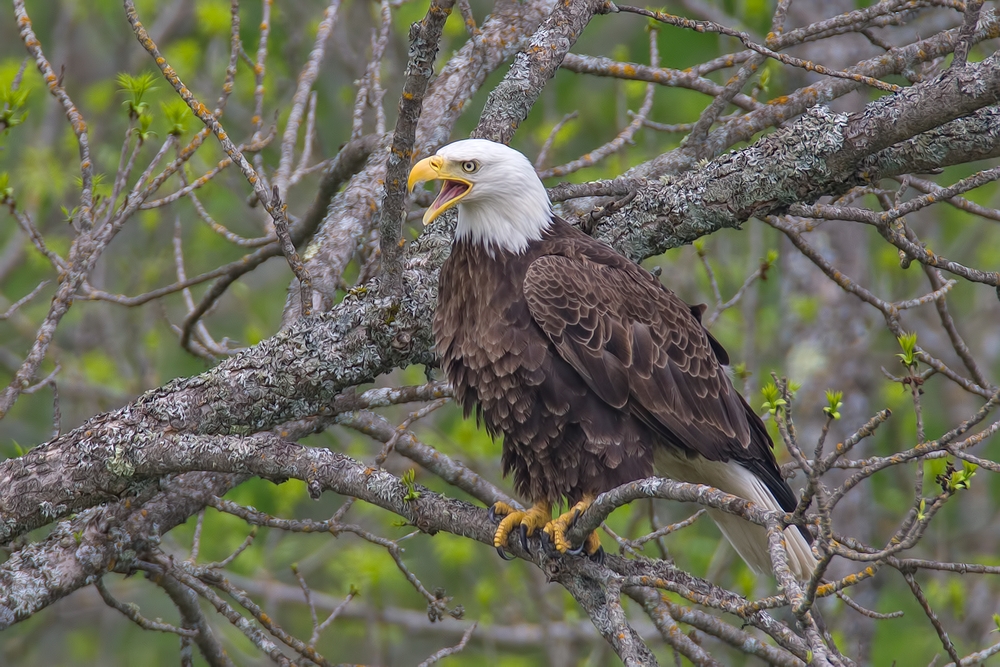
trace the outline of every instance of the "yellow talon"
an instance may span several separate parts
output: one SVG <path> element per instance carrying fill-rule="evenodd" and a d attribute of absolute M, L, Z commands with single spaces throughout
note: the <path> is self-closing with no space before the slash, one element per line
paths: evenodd
<path fill-rule="evenodd" d="M 543 530 L 549 536 L 557 551 L 564 554 L 573 547 L 567 539 L 565 534 L 581 514 L 593 503 L 594 497 L 588 495 L 562 515 L 546 524 Z M 600 547 L 600 540 L 595 531 L 586 538 L 584 547 L 588 555 L 593 555 Z"/>
<path fill-rule="evenodd" d="M 517 510 L 513 507 L 501 501 L 497 501 L 491 509 L 492 518 L 495 516 L 506 516 L 513 513 Z"/>
<path fill-rule="evenodd" d="M 494 547 L 501 548 L 505 546 L 510 535 L 517 527 L 524 526 L 526 536 L 532 536 L 536 530 L 545 527 L 551 520 L 551 513 L 550 504 L 543 502 L 537 503 L 527 511 L 516 510 L 505 503 L 499 502 L 493 506 L 493 514 L 497 516 L 504 515 L 494 535 Z"/>

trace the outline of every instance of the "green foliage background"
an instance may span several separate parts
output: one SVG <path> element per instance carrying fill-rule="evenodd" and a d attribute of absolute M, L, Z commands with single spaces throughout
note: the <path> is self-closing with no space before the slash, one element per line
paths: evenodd
<path fill-rule="evenodd" d="M 880 365 L 899 373 L 896 342 L 874 315 L 831 286 L 807 290 L 820 283 L 775 231 L 754 220 L 741 231 L 721 231 L 704 242 L 725 299 L 734 293 L 770 250 L 780 259 L 742 304 L 725 312 L 712 331 L 748 373 L 740 378 L 752 405 L 760 407 L 759 388 L 772 370 L 801 382 L 796 409 L 804 442 L 815 442 L 828 387 L 846 392 L 831 438 L 843 438 L 885 406 L 895 415 L 858 454 L 882 455 L 912 446 L 916 433 L 910 394 L 881 375 Z M 336 621 L 318 644 L 319 651 L 340 662 L 414 665 L 458 636 L 406 629 L 383 618 L 392 609 L 421 613 L 424 605 L 384 551 L 351 535 L 292 535 L 262 528 L 253 544 L 230 567 L 234 583 L 282 583 L 288 592 L 297 586 L 290 567 L 296 563 L 314 591 L 338 598 L 360 591 L 349 607 L 364 610 Z M 206 363 L 182 351 L 172 328 L 187 312 L 180 295 L 133 309 L 102 302 L 77 302 L 63 321 L 43 374 L 59 365 L 63 431 L 173 378 L 200 373 Z M 108 196 L 128 121 L 116 75 L 156 71 L 131 34 L 120 3 L 113 0 L 28 1 L 36 33 L 91 128 L 91 140 L 104 196 Z M 590 626 L 569 596 L 523 562 L 504 563 L 487 547 L 456 536 L 415 534 L 404 542 L 406 562 L 429 589 L 442 588 L 482 627 L 551 621 Z M 177 637 L 142 631 L 102 603 L 88 588 L 0 635 L 0 663 L 14 665 L 177 665 Z M 25 121 L 0 137 L 0 167 L 21 209 L 31 213 L 50 247 L 64 254 L 73 236 L 64 209 L 72 209 L 79 192 L 78 152 L 72 132 L 31 62 L 21 85 L 27 92 Z M 113 293 L 138 294 L 175 280 L 171 238 L 179 220 L 188 276 L 211 269 L 244 254 L 199 222 L 189 201 L 136 215 L 101 259 L 92 284 Z M 514 146 L 534 157 L 556 123 L 568 112 L 580 113 L 555 140 L 551 164 L 566 162 L 612 138 L 640 105 L 646 84 L 560 72 L 515 138 Z M 870 645 L 870 665 L 927 664 L 941 648 L 930 626 L 899 577 L 886 572 L 853 596 L 878 611 L 904 610 L 902 619 L 873 622 L 834 602 L 823 611 L 848 653 L 863 641 Z M 319 80 L 315 155 L 328 158 L 349 138 L 354 95 L 378 18 L 377 4 L 346 0 Z M 917 552 L 930 557 L 1000 564 L 1000 535 L 994 516 L 1000 485 L 982 473 L 940 515 Z M 193 0 L 189 13 L 160 45 L 187 84 L 206 102 L 216 97 L 228 55 L 229 3 L 224 0 Z M 235 284 L 207 319 L 213 334 L 251 345 L 277 331 L 290 275 L 284 262 L 276 258 Z M 266 122 L 283 128 L 298 70 L 307 57 L 324 4 L 275 2 L 266 85 Z M 962 652 L 975 649 L 990 630 L 1000 591 L 995 582 L 942 575 L 922 582 Z M 677 565 L 746 595 L 767 595 L 775 585 L 755 578 L 705 519 L 664 541 Z M 936 208 L 920 231 L 936 250 L 986 268 L 1000 266 L 1000 228 L 952 208 Z M 449 405 L 420 425 L 421 439 L 498 483 L 500 446 Z M 888 536 L 911 504 L 912 470 L 895 469 L 868 482 L 857 504 L 845 506 L 845 523 L 868 535 Z M 901 270 L 897 252 L 865 229 L 847 260 L 883 298 L 909 298 L 929 291 L 918 268 Z M 960 283 L 949 300 L 956 319 L 997 378 L 1000 344 L 996 297 L 980 287 Z M 299 481 L 276 485 L 254 480 L 227 497 L 281 517 L 327 519 L 344 500 L 329 493 L 314 503 Z M 636 17 L 597 17 L 573 51 L 641 63 L 649 62 L 647 25 Z M 44 390 L 22 398 L 0 426 L 0 458 L 12 457 L 52 436 L 52 395 Z M 261 214 L 247 206 L 248 185 L 230 168 L 198 193 L 207 209 L 232 231 L 247 236 L 261 235 Z M 53 274 L 50 264 L 25 240 L 15 249 L 16 223 L 0 213 L 0 249 L 20 255 L 14 269 L 0 279 L 0 311 Z M 54 289 L 53 284 L 0 327 L 0 381 L 6 383 L 28 348 Z M 714 301 L 710 284 L 694 250 L 688 246 L 652 260 L 669 286 L 691 303 Z M 663 28 L 657 38 L 663 64 L 684 68 L 733 50 L 731 39 Z M 677 146 L 681 137 L 643 130 L 629 149 L 571 177 L 575 182 L 610 177 Z M 973 411 L 977 403 L 940 378 L 931 378 L 924 399 L 927 434 L 941 434 Z M 444 665 L 544 665 L 551 659 L 543 644 L 510 648 L 474 637 L 469 647 Z M 427 3 L 409 2 L 395 10 L 393 37 L 382 73 L 390 124 L 398 93 L 408 25 L 423 16 Z M 239 519 L 207 511 L 200 561 L 222 560 L 243 541 L 250 529 Z M 651 120 L 664 123 L 693 122 L 708 98 L 687 90 L 658 88 Z M 163 593 L 140 577 L 108 581 L 121 600 L 138 602 L 145 616 L 177 620 Z M 253 73 L 241 62 L 225 123 L 235 138 L 248 138 L 253 105 Z M 7 8 L 0 19 L 0 90 L 10 87 L 25 54 Z M 289 631 L 306 638 L 312 628 L 306 606 L 262 591 L 256 597 Z M 165 81 L 146 95 L 155 134 L 139 158 L 147 160 L 174 125 L 164 107 L 177 103 Z M 308 440 L 370 462 L 382 445 L 338 427 Z M 359 502 L 347 517 L 384 537 L 399 538 L 412 532 L 393 516 Z M 617 661 L 600 639 L 565 642 L 567 664 L 612 665 Z M 747 28 L 766 32 L 772 2 L 718 2 Z M 639 503 L 614 515 L 608 525 L 629 538 L 649 532 L 649 503 Z M 227 623 L 215 623 L 237 664 L 259 664 L 249 643 Z M 241 9 L 244 49 L 255 53 L 261 4 L 247 1 Z M 771 63 L 762 101 L 786 93 L 801 80 Z M 461 120 L 453 137 L 467 136 L 502 68 L 487 81 Z M 211 140 L 186 167 L 191 179 L 212 168 L 223 153 Z M 467 39 L 459 15 L 449 19 L 439 64 Z M 164 546 L 184 558 L 194 531 L 194 519 L 168 535 Z M 309 207 L 317 181 L 314 175 L 298 186 L 288 204 L 297 215 Z M 138 14 L 153 27 L 173 3 L 140 0 Z M 663 503 L 654 507 L 659 523 L 680 520 L 696 509 Z M 379 383 L 416 384 L 425 381 L 423 368 L 410 368 Z M 463 494 L 418 469 L 417 482 L 455 497 Z M 905 315 L 914 331 L 929 327 L 934 315 L 920 311 Z M 969 194 L 974 201 L 996 206 L 996 188 L 991 185 Z M 921 343 L 943 351 L 947 342 L 939 331 L 921 336 Z M 951 182 L 974 171 L 970 166 L 949 169 L 940 182 Z M 277 140 L 262 154 L 266 165 L 278 165 Z M 399 474 L 413 466 L 395 456 L 386 465 Z M 726 664 L 754 664 L 732 650 Z M 933 489 L 938 471 L 928 464 L 925 484 Z M 482 22 L 490 6 L 473 2 L 476 18 Z M 407 408 L 384 411 L 391 420 L 402 421 Z M 196 119 L 187 117 L 184 140 L 198 129 Z M 836 229 L 830 228 L 830 255 L 837 256 Z M 997 459 L 995 440 L 978 453 Z M 673 658 L 653 639 L 662 664 Z M 830 385 L 850 368 L 849 384 Z M 643 613 L 627 603 L 632 619 Z"/>

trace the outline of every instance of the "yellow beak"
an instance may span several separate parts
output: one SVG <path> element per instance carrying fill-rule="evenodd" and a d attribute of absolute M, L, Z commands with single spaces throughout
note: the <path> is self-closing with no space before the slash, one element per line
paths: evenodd
<path fill-rule="evenodd" d="M 454 206 L 472 189 L 472 183 L 465 178 L 452 173 L 451 165 L 441 157 L 436 155 L 421 160 L 411 169 L 408 179 L 408 190 L 412 191 L 418 182 L 437 180 L 445 181 L 438 195 L 423 216 L 423 225 L 428 225 L 445 211 Z"/>

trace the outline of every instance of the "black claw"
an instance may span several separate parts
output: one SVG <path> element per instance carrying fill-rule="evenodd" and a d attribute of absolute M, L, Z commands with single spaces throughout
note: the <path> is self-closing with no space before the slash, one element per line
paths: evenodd
<path fill-rule="evenodd" d="M 510 561 L 514 560 L 514 556 L 509 556 L 505 551 L 503 546 L 498 546 L 500 547 L 496 547 L 496 551 L 501 558 L 506 561 Z"/>
<path fill-rule="evenodd" d="M 495 511 L 495 505 L 491 505 L 488 510 L 488 517 L 491 522 L 498 522 L 498 520 Z"/>
<path fill-rule="evenodd" d="M 566 553 L 574 556 L 587 555 L 590 559 L 596 563 L 603 565 L 605 560 L 605 551 L 601 545 L 593 554 L 586 554 L 585 549 L 586 545 L 586 541 L 579 546 L 573 549 L 569 549 Z"/>
<path fill-rule="evenodd" d="M 547 533 L 543 531 L 539 532 L 539 537 L 546 554 L 550 555 L 554 555 L 558 553 L 553 542 Z"/>
<path fill-rule="evenodd" d="M 527 528 L 526 524 L 521 523 L 519 527 L 520 528 L 519 532 L 521 545 L 526 552 L 530 552 L 528 544 L 528 537 Z"/>
<path fill-rule="evenodd" d="M 604 565 L 605 559 L 605 551 L 601 545 L 595 552 L 595 553 L 590 555 L 590 559 L 594 562 L 600 565 Z"/>

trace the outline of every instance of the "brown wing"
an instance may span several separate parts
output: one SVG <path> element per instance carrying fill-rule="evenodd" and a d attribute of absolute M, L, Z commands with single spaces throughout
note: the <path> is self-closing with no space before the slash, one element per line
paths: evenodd
<path fill-rule="evenodd" d="M 710 337 L 690 307 L 639 268 L 619 261 L 616 266 L 563 256 L 549 255 L 537 259 L 528 269 L 523 287 L 531 314 L 559 352 L 600 398 L 616 408 L 627 408 L 672 445 L 712 460 L 736 459 L 769 482 L 777 472 L 767 432 L 732 385 L 719 361 L 725 351 Z"/>

